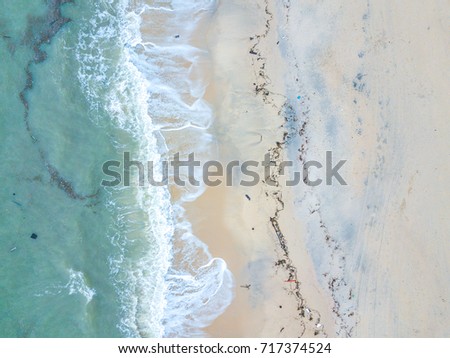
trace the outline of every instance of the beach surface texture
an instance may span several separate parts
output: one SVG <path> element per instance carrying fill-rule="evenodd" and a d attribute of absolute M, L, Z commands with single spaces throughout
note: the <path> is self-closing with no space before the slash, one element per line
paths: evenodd
<path fill-rule="evenodd" d="M 0 0 L 0 173 L 0 337 L 450 337 L 450 165 L 450 85 L 449 28 L 450 8 L 448 1 L 390 0 L 216 0 Z M 187 161 L 192 153 L 201 165 L 214 163 L 224 168 L 206 183 L 201 166 L 180 176 L 193 181 L 181 186 L 174 171 L 164 183 L 165 165 L 178 156 Z"/>

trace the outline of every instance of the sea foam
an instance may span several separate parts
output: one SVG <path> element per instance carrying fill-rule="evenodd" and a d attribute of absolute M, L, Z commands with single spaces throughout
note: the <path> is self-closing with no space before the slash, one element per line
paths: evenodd
<path fill-rule="evenodd" d="M 92 3 L 95 12 L 85 22 L 80 32 L 76 51 L 79 64 L 78 75 L 79 81 L 91 109 L 91 119 L 99 125 L 118 131 L 111 135 L 118 151 L 134 149 L 134 159 L 161 163 L 162 159 L 176 152 L 186 155 L 194 151 L 205 161 L 213 149 L 213 139 L 208 130 L 213 117 L 211 108 L 203 97 L 207 85 L 201 76 L 201 64 L 207 60 L 207 52 L 189 44 L 198 22 L 212 10 L 214 1 L 159 1 L 145 2 L 122 0 L 106 0 Z M 124 335 L 134 337 L 169 336 L 203 336 L 202 329 L 223 312 L 232 300 L 233 278 L 224 261 L 211 256 L 206 245 L 192 234 L 192 230 L 184 215 L 183 202 L 194 200 L 203 192 L 204 187 L 188 187 L 181 189 L 178 198 L 171 197 L 168 187 L 136 186 L 128 187 L 120 186 L 108 189 L 109 201 L 108 207 L 116 217 L 116 225 L 109 230 L 111 241 L 118 251 L 110 257 L 111 278 L 115 284 L 121 307 L 120 328 Z M 161 175 L 161 168 L 156 165 L 156 175 Z"/>
<path fill-rule="evenodd" d="M 70 268 L 68 271 L 69 278 L 67 283 L 63 285 L 54 285 L 47 288 L 42 292 L 34 295 L 37 297 L 54 296 L 63 294 L 74 295 L 79 295 L 83 296 L 86 300 L 86 304 L 89 304 L 92 300 L 96 293 L 95 289 L 88 286 L 84 273 Z"/>

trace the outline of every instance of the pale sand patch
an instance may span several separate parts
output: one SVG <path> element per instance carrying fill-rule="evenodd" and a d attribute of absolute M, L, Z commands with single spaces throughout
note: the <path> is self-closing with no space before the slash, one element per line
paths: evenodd
<path fill-rule="evenodd" d="M 278 336 L 287 337 L 334 335 L 335 330 L 331 299 L 324 293 L 316 279 L 315 271 L 302 239 L 304 229 L 301 223 L 296 221 L 291 202 L 287 201 L 280 222 L 299 281 L 301 297 L 295 296 L 296 284 L 289 281 L 289 272 L 276 262 L 285 258 L 270 219 L 275 215 L 277 203 L 273 195 L 277 190 L 261 183 L 254 187 L 248 188 L 242 186 L 210 188 L 196 201 L 185 205 L 188 217 L 193 225 L 194 234 L 207 243 L 213 255 L 225 258 L 236 279 L 236 298 L 230 307 L 208 330 L 211 335 L 218 336 L 274 337 Z M 245 2 L 221 2 L 210 28 L 210 51 L 213 62 L 213 80 L 206 97 L 214 106 L 217 117 L 211 129 L 217 138 L 222 162 L 248 159 L 262 161 L 266 152 L 275 145 L 276 140 L 282 140 L 283 132 L 280 127 L 285 121 L 278 113 L 285 100 L 284 91 L 284 66 L 282 57 L 271 49 L 277 43 L 276 17 L 269 22 L 272 29 L 258 45 L 258 49 L 268 58 L 263 60 L 249 53 L 255 42 L 255 35 L 264 34 L 269 16 L 265 11 L 263 1 Z M 264 83 L 258 72 L 263 61 L 270 76 L 270 103 L 264 103 L 262 96 L 255 94 L 255 87 Z"/>
<path fill-rule="evenodd" d="M 392 1 L 363 2 L 337 1 L 268 2 L 268 14 L 265 0 L 220 2 L 207 34 L 212 62 L 211 84 L 206 97 L 214 106 L 217 117 L 210 131 L 216 136 L 221 160 L 262 160 L 267 150 L 283 139 L 283 119 L 278 112 L 286 98 L 295 105 L 297 94 L 302 96 L 299 121 L 305 128 L 298 139 L 304 159 L 321 159 L 326 150 L 333 150 L 334 157 L 348 160 L 343 175 L 349 186 L 296 187 L 279 191 L 264 184 L 249 188 L 240 187 L 208 189 L 198 200 L 185 206 L 195 233 L 209 245 L 212 253 L 226 260 L 236 279 L 236 298 L 227 311 L 207 329 L 212 336 L 255 337 L 299 336 L 306 325 L 305 336 L 315 336 L 314 325 L 299 314 L 294 284 L 286 283 L 288 272 L 274 263 L 283 256 L 278 238 L 269 220 L 279 207 L 276 198 L 281 194 L 285 209 L 280 211 L 278 223 L 289 248 L 289 256 L 297 271 L 300 292 L 307 308 L 319 312 L 327 336 L 448 336 L 450 287 L 448 282 L 450 256 L 448 220 L 450 193 L 447 187 L 450 177 L 448 164 L 450 124 L 447 97 L 450 92 L 447 23 L 450 9 L 444 2 Z M 263 38 L 255 41 L 255 35 L 265 35 L 267 19 L 271 28 Z M 269 91 L 268 96 L 254 90 L 261 86 Z M 259 76 L 261 63 L 265 63 L 264 74 Z M 249 54 L 253 48 L 259 55 Z"/>
<path fill-rule="evenodd" d="M 342 29 L 332 46 L 337 68 L 343 69 L 341 80 L 326 82 L 335 94 L 333 104 L 348 108 L 349 119 L 361 118 L 362 122 L 360 139 L 355 140 L 348 131 L 347 139 L 351 144 L 349 154 L 356 156 L 364 152 L 370 155 L 360 173 L 365 173 L 367 180 L 359 209 L 361 210 L 354 254 L 349 257 L 353 260 L 354 281 L 357 288 L 358 310 L 360 321 L 356 328 L 357 336 L 446 336 L 450 336 L 449 325 L 450 272 L 449 213 L 450 193 L 448 189 L 450 170 L 448 163 L 450 130 L 448 96 L 450 92 L 448 37 L 450 10 L 448 3 L 437 1 L 376 1 L 362 12 L 355 11 L 353 3 L 345 2 L 342 10 L 347 16 L 339 21 Z M 365 88 L 356 97 L 359 104 L 350 109 L 354 92 L 342 79 L 351 79 L 352 72 L 364 74 Z M 363 28 L 364 44 L 359 48 L 353 45 L 351 31 L 344 25 L 351 19 Z M 348 66 L 347 58 L 359 51 L 364 51 L 364 56 L 357 65 Z M 363 184 L 357 175 L 350 179 Z"/>
<path fill-rule="evenodd" d="M 358 321 L 353 333 L 359 336 L 445 336 L 449 337 L 450 299 L 449 271 L 450 251 L 448 219 L 450 196 L 447 184 L 450 177 L 448 162 L 450 130 L 448 96 L 450 84 L 448 71 L 450 60 L 446 51 L 449 47 L 448 31 L 449 5 L 442 1 L 379 1 L 366 4 L 352 1 L 292 2 L 290 23 L 286 33 L 297 34 L 292 53 L 301 69 L 301 78 L 310 97 L 309 104 L 311 121 L 308 128 L 309 144 L 306 156 L 311 159 L 329 149 L 336 155 L 348 160 L 344 175 L 350 185 L 342 188 L 322 187 L 312 190 L 312 197 L 320 204 L 320 214 L 329 234 L 339 245 L 346 259 L 346 266 L 342 276 L 353 292 Z M 343 290 L 335 296 L 339 304 L 347 304 Z M 312 220 L 308 222 L 310 233 L 317 233 L 317 226 Z M 312 236 L 307 236 L 308 247 L 314 247 Z"/>

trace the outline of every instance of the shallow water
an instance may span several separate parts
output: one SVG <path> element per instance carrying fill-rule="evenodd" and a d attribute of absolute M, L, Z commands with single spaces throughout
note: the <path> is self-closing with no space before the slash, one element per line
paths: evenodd
<path fill-rule="evenodd" d="M 190 38 L 174 37 L 173 32 L 188 34 L 195 32 L 195 17 L 207 16 L 214 2 L 166 2 L 150 6 L 144 2 L 116 0 L 61 4 L 59 0 L 2 2 L 0 20 L 0 141 L 2 182 L 0 208 L 0 337 L 38 337 L 195 336 L 227 307 L 232 298 L 232 277 L 223 260 L 212 258 L 206 246 L 191 233 L 190 224 L 184 220 L 182 201 L 194 199 L 203 189 L 181 191 L 180 198 L 171 198 L 168 187 L 102 187 L 102 164 L 108 160 L 121 160 L 124 151 L 131 152 L 134 159 L 157 162 L 177 151 L 186 154 L 193 150 L 203 153 L 210 151 L 212 139 L 208 129 L 212 116 L 210 107 L 202 98 L 206 84 L 202 80 L 200 63 L 208 57 L 206 52 L 190 44 Z"/>

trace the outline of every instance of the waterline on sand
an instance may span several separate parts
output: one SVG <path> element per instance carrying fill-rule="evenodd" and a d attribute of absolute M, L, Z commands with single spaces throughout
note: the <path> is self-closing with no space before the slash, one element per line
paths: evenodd
<path fill-rule="evenodd" d="M 188 153 L 194 146 L 204 153 L 208 152 L 212 137 L 207 131 L 212 119 L 212 111 L 202 97 L 206 86 L 202 81 L 200 61 L 205 59 L 205 52 L 190 44 L 188 34 L 193 34 L 195 27 L 191 16 L 198 17 L 198 21 L 213 3 L 183 2 L 172 1 L 170 8 L 149 6 L 142 2 L 112 1 L 93 4 L 95 15 L 85 21 L 85 25 L 79 35 L 77 57 L 80 64 L 78 77 L 91 109 L 90 117 L 97 125 L 107 127 L 113 123 L 116 132 L 111 135 L 118 152 L 125 147 L 132 149 L 140 160 L 151 160 L 156 163 L 161 162 L 163 157 L 175 150 Z M 120 330 L 127 336 L 137 337 L 180 336 L 202 336 L 202 329 L 225 310 L 231 301 L 233 280 L 225 262 L 211 256 L 206 245 L 193 235 L 189 224 L 184 216 L 183 202 L 193 200 L 203 191 L 200 187 L 175 194 L 170 192 L 170 187 L 126 187 L 108 189 L 110 211 L 116 216 L 116 224 L 110 228 L 111 242 L 119 249 L 110 258 L 110 269 L 121 304 Z M 187 36 L 180 45 L 172 42 L 178 38 L 168 33 L 177 29 Z M 179 129 L 174 136 L 159 134 L 162 129 Z M 187 131 L 196 131 L 192 143 L 185 139 L 193 137 Z M 155 21 L 165 22 L 163 26 Z"/>

